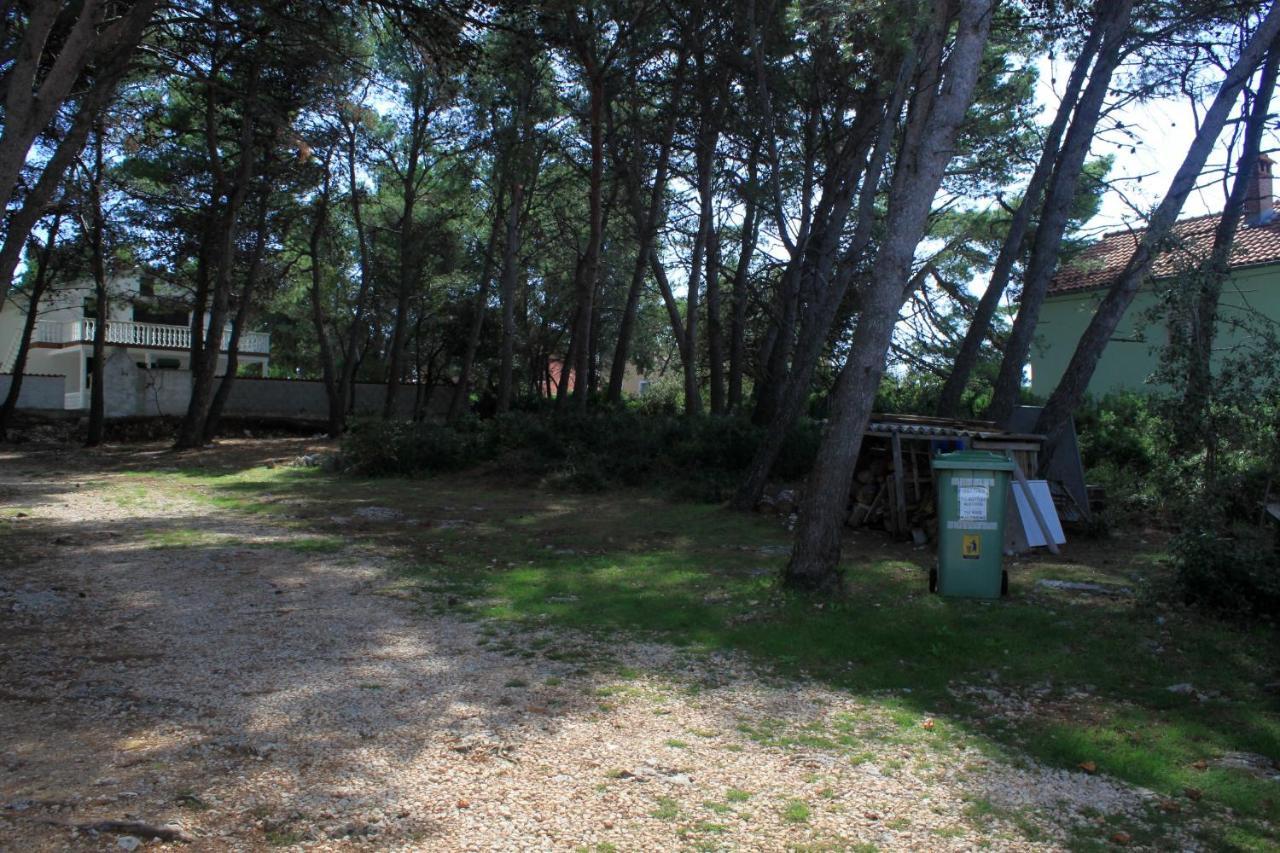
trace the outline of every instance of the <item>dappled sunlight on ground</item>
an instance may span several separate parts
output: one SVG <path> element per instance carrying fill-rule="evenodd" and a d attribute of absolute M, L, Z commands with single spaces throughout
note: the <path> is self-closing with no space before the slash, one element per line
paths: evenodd
<path fill-rule="evenodd" d="M 193 454 L 115 447 L 100 452 L 0 451 L 0 601 L 7 613 L 0 664 L 0 835 L 9 847 L 103 846 L 74 826 L 131 815 L 158 825 L 174 820 L 208 848 L 291 844 L 560 849 L 611 843 L 621 848 L 844 846 L 1007 849 L 1102 844 L 1116 831 L 1153 848 L 1223 838 L 1222 805 L 1242 811 L 1249 837 L 1266 838 L 1265 782 L 1206 762 L 1229 750 L 1275 754 L 1276 714 L 1244 680 L 1264 677 L 1272 638 L 1211 627 L 1142 603 L 1140 585 L 1155 582 L 1141 547 L 1082 544 L 1063 559 L 1015 563 L 1013 600 L 988 604 L 944 602 L 923 590 L 930 553 L 865 534 L 850 542 L 849 597 L 821 603 L 778 595 L 772 580 L 785 560 L 786 534 L 776 523 L 705 505 L 670 503 L 643 492 L 572 496 L 483 479 L 357 480 L 287 464 L 323 443 L 243 440 Z M 1089 597 L 1037 584 L 1045 577 L 1136 589 L 1132 593 Z M 1201 693 L 1188 697 L 1164 688 L 1190 678 Z M 1190 778 L 1203 796 L 1182 796 Z"/>

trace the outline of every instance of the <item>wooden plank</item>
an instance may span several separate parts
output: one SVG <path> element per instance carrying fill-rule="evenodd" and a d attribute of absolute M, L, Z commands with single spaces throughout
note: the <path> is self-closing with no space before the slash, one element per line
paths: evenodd
<path fill-rule="evenodd" d="M 1028 481 L 1017 460 L 1010 454 L 1010 459 L 1014 465 L 1014 474 L 1018 482 L 1022 487 L 1033 515 L 1044 537 L 1048 551 L 1057 556 L 1060 552 L 1053 535 L 1033 495 Z"/>
<path fill-rule="evenodd" d="M 903 534 L 907 531 L 907 516 L 901 438 L 899 433 L 893 432 L 891 440 L 895 501 L 897 516 L 895 523 L 896 533 Z"/>
<path fill-rule="evenodd" d="M 912 499 L 913 503 L 918 505 L 921 500 L 921 495 L 917 448 L 918 442 L 912 442 L 907 449 L 911 459 L 912 487 Z"/>
<path fill-rule="evenodd" d="M 984 439 L 974 439 L 972 445 L 974 449 L 1006 450 L 1029 451 L 1038 451 L 1042 445 L 1038 442 L 1030 442 Z"/>

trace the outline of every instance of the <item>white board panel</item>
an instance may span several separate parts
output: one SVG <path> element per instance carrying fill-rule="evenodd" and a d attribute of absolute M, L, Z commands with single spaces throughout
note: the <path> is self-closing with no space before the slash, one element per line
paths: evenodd
<path fill-rule="evenodd" d="M 1050 491 L 1048 482 L 1044 480 L 1029 480 L 1028 484 L 1032 495 L 1053 537 L 1054 544 L 1064 544 L 1066 540 Z M 1028 501 L 1025 492 L 1020 483 L 1012 482 L 1011 486 L 1018 514 L 1027 543 L 1030 547 L 1044 547 L 1047 543 Z"/>

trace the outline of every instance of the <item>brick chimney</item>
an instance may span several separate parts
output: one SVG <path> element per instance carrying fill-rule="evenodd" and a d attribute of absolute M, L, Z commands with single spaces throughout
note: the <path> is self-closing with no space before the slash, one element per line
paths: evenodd
<path fill-rule="evenodd" d="M 1263 224 L 1270 221 L 1274 215 L 1273 206 L 1273 186 L 1272 178 L 1274 161 L 1265 154 L 1261 154 L 1258 159 L 1256 176 L 1252 187 L 1245 200 L 1244 207 L 1245 222 L 1252 225 Z"/>

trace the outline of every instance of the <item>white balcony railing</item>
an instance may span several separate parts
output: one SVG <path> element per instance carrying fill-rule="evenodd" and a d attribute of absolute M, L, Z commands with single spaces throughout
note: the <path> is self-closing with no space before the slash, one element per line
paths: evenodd
<path fill-rule="evenodd" d="M 189 350 L 191 345 L 191 329 L 185 326 L 141 323 L 126 321 L 108 321 L 105 340 L 108 345 L 177 350 Z M 69 321 L 38 321 L 35 333 L 35 342 L 50 345 L 70 345 L 80 343 L 93 343 L 97 323 L 93 318 Z M 270 348 L 270 333 L 244 332 L 241 337 L 239 348 L 240 353 L 267 354 Z M 221 350 L 226 351 L 232 329 L 226 328 L 222 337 Z"/>

